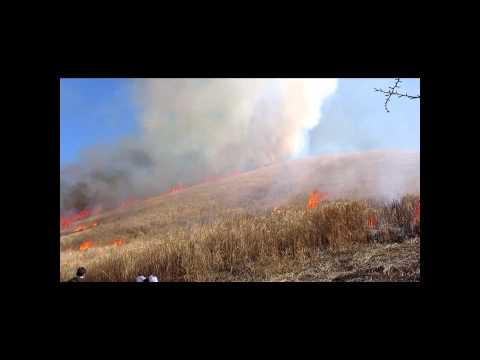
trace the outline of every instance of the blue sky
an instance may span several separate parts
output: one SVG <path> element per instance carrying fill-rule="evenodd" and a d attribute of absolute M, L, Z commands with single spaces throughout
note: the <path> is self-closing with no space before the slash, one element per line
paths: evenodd
<path fill-rule="evenodd" d="M 384 112 L 384 95 L 372 91 L 374 87 L 386 88 L 393 83 L 393 79 L 340 79 L 336 93 L 325 102 L 319 125 L 310 132 L 310 150 L 312 154 L 377 149 L 395 149 L 420 150 L 420 106 L 418 100 L 392 98 L 389 107 L 390 113 Z M 139 123 L 140 109 L 136 105 L 133 95 L 133 79 L 61 79 L 60 86 L 60 151 L 61 166 L 74 163 L 81 151 L 95 145 L 113 144 L 124 138 L 140 134 Z M 419 79 L 402 79 L 402 90 L 414 95 L 419 94 Z"/>
<path fill-rule="evenodd" d="M 137 117 L 139 110 L 133 101 L 132 84 L 131 79 L 60 79 L 60 158 L 62 166 L 74 162 L 82 150 L 88 149 L 91 145 L 113 144 L 126 136 L 138 134 Z"/>
<path fill-rule="evenodd" d="M 390 113 L 385 112 L 384 105 L 385 100 L 384 95 L 372 89 L 377 88 L 386 89 L 394 83 L 393 79 L 340 79 L 336 93 L 324 103 L 320 122 L 317 127 L 310 132 L 311 145 L 310 152 L 314 154 L 329 153 L 340 151 L 350 151 L 382 149 L 420 150 L 420 101 L 401 98 L 392 97 L 388 106 Z M 420 79 L 402 79 L 400 91 L 413 95 L 420 94 Z"/>

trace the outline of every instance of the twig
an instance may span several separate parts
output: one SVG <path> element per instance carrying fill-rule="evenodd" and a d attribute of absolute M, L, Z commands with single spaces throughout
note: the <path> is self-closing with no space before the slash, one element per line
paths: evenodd
<path fill-rule="evenodd" d="M 374 88 L 375 91 L 378 92 L 384 93 L 386 98 L 384 106 L 386 111 L 386 112 L 390 112 L 388 108 L 388 103 L 393 95 L 394 95 L 400 98 L 405 97 L 409 99 L 416 99 L 420 98 L 420 95 L 412 96 L 405 92 L 405 93 L 398 92 L 397 90 L 398 88 L 399 90 L 401 81 L 399 77 L 395 79 L 395 83 L 394 85 L 389 87 L 389 90 Z"/>

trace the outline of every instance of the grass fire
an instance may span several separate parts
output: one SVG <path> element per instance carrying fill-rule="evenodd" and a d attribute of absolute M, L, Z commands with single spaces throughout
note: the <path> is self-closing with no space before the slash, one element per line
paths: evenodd
<path fill-rule="evenodd" d="M 91 240 L 87 240 L 83 242 L 82 242 L 79 247 L 80 252 L 81 251 L 84 251 L 92 247 L 93 245 L 93 241 Z"/>
<path fill-rule="evenodd" d="M 144 200 L 139 200 L 131 207 L 121 206 L 98 214 L 90 221 L 83 219 L 85 225 L 72 225 L 73 229 L 89 229 L 86 236 L 83 231 L 71 232 L 65 231 L 61 241 L 61 279 L 66 280 L 77 266 L 88 266 L 90 281 L 131 281 L 139 273 L 155 273 L 164 281 L 335 281 L 351 273 L 351 281 L 419 281 L 419 248 L 420 228 L 418 182 L 414 181 L 406 191 L 411 193 L 396 200 L 374 198 L 369 184 L 362 182 L 362 190 L 353 184 L 338 191 L 338 186 L 331 183 L 328 174 L 312 182 L 310 176 L 299 176 L 307 169 L 318 166 L 319 172 L 330 163 L 321 158 L 310 160 L 307 165 L 296 161 L 280 166 L 267 167 L 241 176 L 233 176 L 188 187 Z M 288 180 L 289 186 L 278 184 L 278 191 L 270 182 L 291 166 L 297 168 L 295 181 Z M 373 158 L 383 158 L 384 153 L 371 153 L 356 161 L 365 166 Z M 339 264 L 334 261 L 338 256 L 349 257 L 348 263 Z M 267 184 L 274 194 L 262 190 Z M 375 261 L 369 259 L 374 254 L 378 254 Z M 396 266 L 397 272 L 386 272 Z M 342 172 L 340 168 L 334 168 L 338 174 Z M 367 272 L 374 267 L 378 272 Z M 341 164 L 341 158 L 335 158 Z"/>
<path fill-rule="evenodd" d="M 314 190 L 310 195 L 307 205 L 307 209 L 313 209 L 318 206 L 319 202 L 324 198 L 325 198 L 327 194 L 325 193 L 321 193 L 317 190 Z"/>
<path fill-rule="evenodd" d="M 292 282 L 384 281 L 420 282 L 420 155 L 417 145 L 418 110 L 414 102 L 389 104 L 391 111 L 384 114 L 381 100 L 377 111 L 375 90 L 363 97 L 363 79 L 225 79 L 62 79 L 60 210 L 60 281 L 117 282 Z M 402 86 L 413 86 L 417 82 L 405 80 Z M 374 80 L 375 87 L 382 88 L 381 79 Z"/>

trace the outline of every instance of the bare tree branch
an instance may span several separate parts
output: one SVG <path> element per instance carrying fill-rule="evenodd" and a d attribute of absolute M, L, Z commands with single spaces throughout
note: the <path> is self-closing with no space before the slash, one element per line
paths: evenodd
<path fill-rule="evenodd" d="M 401 82 L 400 78 L 396 78 L 393 86 L 389 86 L 389 90 L 380 89 L 374 88 L 375 92 L 380 92 L 384 94 L 386 99 L 384 105 L 386 112 L 390 112 L 388 108 L 388 104 L 392 96 L 393 95 L 394 95 L 400 98 L 405 97 L 411 100 L 414 99 L 419 99 L 420 95 L 413 96 L 406 93 L 402 93 L 396 90 L 400 88 L 400 84 Z"/>

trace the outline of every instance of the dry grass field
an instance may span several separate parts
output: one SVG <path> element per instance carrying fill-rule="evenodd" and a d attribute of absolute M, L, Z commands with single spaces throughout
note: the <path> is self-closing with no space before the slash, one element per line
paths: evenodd
<path fill-rule="evenodd" d="M 72 277 L 77 267 L 84 266 L 88 269 L 87 281 L 133 281 L 137 274 L 156 274 L 161 281 L 419 281 L 420 227 L 416 219 L 419 195 L 419 154 L 410 152 L 376 151 L 295 160 L 269 166 L 228 178 L 187 188 L 181 191 L 148 199 L 126 208 L 103 212 L 76 224 L 91 224 L 96 221 L 96 226 L 74 233 L 64 230 L 60 235 L 60 280 L 65 281 Z M 315 208 L 306 210 L 310 192 L 316 190 L 328 194 Z"/>

